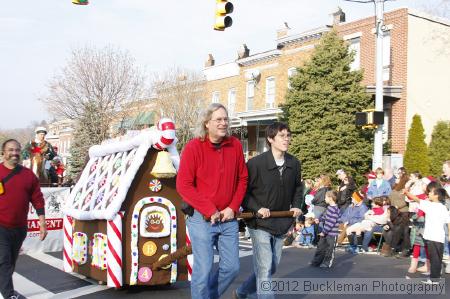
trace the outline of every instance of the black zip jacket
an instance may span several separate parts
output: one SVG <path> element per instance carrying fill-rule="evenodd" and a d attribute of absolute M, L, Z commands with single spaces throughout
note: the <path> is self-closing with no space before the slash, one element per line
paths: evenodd
<path fill-rule="evenodd" d="M 301 168 L 300 161 L 293 156 L 286 153 L 285 158 L 284 169 L 281 176 L 278 167 L 275 162 L 272 152 L 269 150 L 249 160 L 247 164 L 249 174 L 247 192 L 242 204 L 245 211 L 257 212 L 261 208 L 266 208 L 272 211 L 287 211 L 294 207 L 300 209 L 302 200 Z M 256 229 L 261 229 L 275 235 L 283 235 L 288 231 L 295 219 L 293 218 L 270 218 L 266 219 L 253 219 L 246 221 L 247 225 L 251 228 Z"/>

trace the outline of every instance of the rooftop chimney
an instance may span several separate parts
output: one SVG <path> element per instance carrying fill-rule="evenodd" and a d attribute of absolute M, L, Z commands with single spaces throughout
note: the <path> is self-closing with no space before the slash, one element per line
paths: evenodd
<path fill-rule="evenodd" d="M 337 7 L 337 8 L 331 15 L 333 19 L 333 25 L 336 25 L 342 23 L 346 21 L 345 16 L 345 14 L 340 7 Z"/>
<path fill-rule="evenodd" d="M 277 39 L 279 39 L 283 37 L 287 36 L 290 29 L 290 28 L 287 22 L 284 22 L 283 27 L 277 30 Z"/>
<path fill-rule="evenodd" d="M 208 54 L 208 57 L 206 61 L 205 62 L 204 66 L 206 67 L 210 67 L 215 65 L 215 61 L 213 56 L 212 54 Z"/>
<path fill-rule="evenodd" d="M 250 51 L 247 47 L 246 44 L 242 44 L 238 51 L 238 59 L 240 59 L 245 58 L 249 56 Z"/>

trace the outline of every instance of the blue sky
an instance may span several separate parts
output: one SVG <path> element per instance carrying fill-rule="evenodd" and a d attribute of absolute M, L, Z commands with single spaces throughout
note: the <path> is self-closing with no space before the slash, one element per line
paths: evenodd
<path fill-rule="evenodd" d="M 349 21 L 372 15 L 374 10 L 373 4 L 364 4 L 352 3 L 340 0 L 234 0 L 233 26 L 223 32 L 213 31 L 215 0 L 91 0 L 88 6 L 74 6 L 70 0 L 47 0 L 43 1 L 13 0 L 2 3 L 0 13 L 0 98 L 2 115 L 0 123 L 0 129 L 7 129 L 24 127 L 34 120 L 50 119 L 49 115 L 38 98 L 46 96 L 48 80 L 65 65 L 71 50 L 87 45 L 101 47 L 108 45 L 117 46 L 126 50 L 136 59 L 136 63 L 150 75 L 177 66 L 197 70 L 201 70 L 208 53 L 213 53 L 217 64 L 234 60 L 237 56 L 237 50 L 242 43 L 246 43 L 252 54 L 275 47 L 276 30 L 286 21 L 294 32 L 301 32 L 330 23 L 330 13 L 339 5 L 344 11 Z M 384 10 L 388 11 L 400 7 L 411 7 L 424 10 L 443 0 L 398 0 L 386 2 Z"/>

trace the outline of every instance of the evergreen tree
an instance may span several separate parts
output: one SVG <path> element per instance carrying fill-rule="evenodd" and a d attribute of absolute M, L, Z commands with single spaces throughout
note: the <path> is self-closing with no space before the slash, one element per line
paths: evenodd
<path fill-rule="evenodd" d="M 442 174 L 442 166 L 443 162 L 450 159 L 450 121 L 439 121 L 435 126 L 433 130 L 431 141 L 428 149 L 430 160 L 431 170 L 431 174 L 437 177 Z"/>
<path fill-rule="evenodd" d="M 100 118 L 96 117 L 94 113 L 85 115 L 77 124 L 74 134 L 74 140 L 71 146 L 70 153 L 71 155 L 68 161 L 68 175 L 71 179 L 76 180 L 83 169 L 87 161 L 88 153 L 90 147 L 97 144 L 101 144 L 101 142 L 109 137 L 104 127 L 105 125 Z"/>
<path fill-rule="evenodd" d="M 424 130 L 420 116 L 416 114 L 413 117 L 411 128 L 409 130 L 408 135 L 408 139 L 405 152 L 404 159 L 404 166 L 409 172 L 418 171 L 423 175 L 430 175 L 430 161 L 428 156 L 428 152 L 427 145 L 425 142 L 425 137 Z"/>
<path fill-rule="evenodd" d="M 373 150 L 373 130 L 363 130 L 355 126 L 355 117 L 356 113 L 368 108 L 372 100 L 361 83 L 363 76 L 362 71 L 351 71 L 350 67 L 354 54 L 349 52 L 346 44 L 334 30 L 324 36 L 309 61 L 302 67 L 297 69 L 297 75 L 291 78 L 291 88 L 287 95 L 286 102 L 283 106 L 285 120 L 289 124 L 293 137 L 290 149 L 292 153 L 302 161 L 304 178 L 311 178 L 322 173 L 335 173 L 337 169 L 344 169 L 351 173 L 358 182 L 362 181 L 362 175 L 370 169 Z"/>

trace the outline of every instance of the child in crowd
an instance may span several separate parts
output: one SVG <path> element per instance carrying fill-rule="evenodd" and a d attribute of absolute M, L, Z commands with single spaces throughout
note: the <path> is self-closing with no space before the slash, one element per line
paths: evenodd
<path fill-rule="evenodd" d="M 425 200 L 421 200 L 417 197 L 408 192 L 404 193 L 418 203 L 419 201 L 419 209 L 425 212 L 425 226 L 423 236 L 427 247 L 430 260 L 430 278 L 424 282 L 434 284 L 439 283 L 441 273 L 443 253 L 443 249 L 445 238 L 445 234 L 444 225 L 448 225 L 450 222 L 449 212 L 445 206 L 445 201 L 447 197 L 446 191 L 441 187 L 434 187 L 436 188 L 427 187 L 429 201 Z"/>
<path fill-rule="evenodd" d="M 347 228 L 346 231 L 350 244 L 350 250 L 352 253 L 356 253 L 357 248 L 356 244 L 360 244 L 361 236 L 362 232 L 371 232 L 376 225 L 385 225 L 387 222 L 387 214 L 385 210 L 384 205 L 386 198 L 384 197 L 375 197 L 372 202 L 372 209 L 367 211 L 364 215 L 364 219 L 360 222 L 355 223 Z M 356 241 L 354 240 L 355 236 L 356 234 Z"/>
<path fill-rule="evenodd" d="M 284 240 L 284 246 L 288 246 L 293 245 L 296 247 L 297 243 L 297 241 L 300 231 L 304 225 L 303 221 L 301 221 L 298 219 L 297 218 L 295 225 L 289 229 Z"/>
<path fill-rule="evenodd" d="M 343 243 L 343 242 L 347 236 L 346 229 L 352 225 L 356 223 L 361 222 L 364 218 L 364 216 L 368 209 L 366 205 L 363 203 L 364 195 L 359 192 L 353 192 L 352 197 L 352 201 L 351 205 L 346 208 L 343 213 L 340 219 L 341 224 L 340 226 L 341 232 L 338 239 L 338 244 Z M 349 244 L 356 249 L 357 247 L 357 243 Z M 353 238 L 352 242 L 356 242 L 356 238 Z"/>
<path fill-rule="evenodd" d="M 307 213 L 305 216 L 305 223 L 301 225 L 298 231 L 299 232 L 295 246 L 298 247 L 305 247 L 312 248 L 313 246 L 312 242 L 313 242 L 315 234 L 314 229 L 314 214 L 312 213 Z"/>
<path fill-rule="evenodd" d="M 410 201 L 410 207 L 412 206 L 416 207 L 410 210 L 412 213 L 411 217 L 412 223 L 412 227 L 410 233 L 410 238 L 413 245 L 413 249 L 412 256 L 410 264 L 408 271 L 407 278 L 411 274 L 415 273 L 416 271 L 425 273 L 429 271 L 430 267 L 430 263 L 429 258 L 428 249 L 423 238 L 424 229 L 425 225 L 425 212 L 419 209 L 419 204 L 414 201 L 413 198 L 417 198 L 420 200 L 429 200 L 427 195 L 431 189 L 439 188 L 441 186 L 436 182 L 424 181 L 422 185 L 423 190 L 422 190 L 421 194 L 415 195 L 411 194 L 409 191 L 405 190 L 405 194 L 409 203 Z M 417 268 L 420 253 L 423 248 L 425 252 L 426 258 L 425 264 L 421 267 Z"/>
<path fill-rule="evenodd" d="M 319 221 L 323 224 L 323 228 L 319 235 L 320 237 L 319 243 L 313 259 L 310 264 L 315 267 L 319 266 L 323 268 L 327 268 L 331 267 L 334 259 L 334 251 L 338 234 L 340 211 L 336 203 L 337 193 L 336 191 L 327 191 L 325 195 L 325 200 L 327 205 L 328 205 L 325 211 L 322 215 Z"/>
<path fill-rule="evenodd" d="M 332 190 L 332 184 L 329 176 L 327 175 L 322 175 L 319 177 L 318 184 L 318 188 L 311 203 L 314 205 L 313 213 L 315 214 L 315 219 L 320 219 L 321 215 L 326 211 L 327 205 L 325 201 L 326 193 L 327 192 L 331 190 Z"/>
<path fill-rule="evenodd" d="M 423 189 L 422 185 L 423 185 L 422 179 L 422 175 L 418 172 L 417 171 L 415 172 L 410 173 L 409 180 L 406 184 L 405 187 L 410 193 L 414 195 L 418 195 L 423 193 Z"/>

